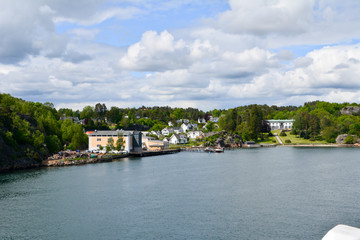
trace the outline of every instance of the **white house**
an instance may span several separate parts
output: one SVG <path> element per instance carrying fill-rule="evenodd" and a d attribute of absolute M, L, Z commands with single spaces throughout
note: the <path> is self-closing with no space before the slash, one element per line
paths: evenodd
<path fill-rule="evenodd" d="M 182 127 L 183 132 L 187 132 L 188 130 L 192 130 L 192 126 L 193 125 L 184 123 L 181 125 L 181 129 Z"/>
<path fill-rule="evenodd" d="M 151 131 L 150 134 L 155 135 L 158 137 L 162 134 L 160 131 Z"/>
<path fill-rule="evenodd" d="M 203 118 L 198 118 L 198 123 L 201 124 L 206 123 L 206 120 Z"/>
<path fill-rule="evenodd" d="M 204 136 L 203 132 L 201 131 L 190 131 L 187 133 L 187 137 L 191 139 L 194 139 L 199 138 Z"/>
<path fill-rule="evenodd" d="M 191 121 L 187 119 L 180 119 L 175 121 L 177 122 L 175 123 L 188 123 Z"/>
<path fill-rule="evenodd" d="M 169 142 L 171 144 L 186 144 L 188 141 L 186 136 L 182 134 L 173 134 L 170 139 Z"/>
<path fill-rule="evenodd" d="M 198 129 L 198 125 L 196 124 L 189 124 L 191 123 L 187 124 L 183 123 L 181 126 L 181 127 L 183 130 L 183 132 L 191 131 L 197 129 Z"/>
<path fill-rule="evenodd" d="M 215 117 L 211 116 L 210 117 L 209 121 L 216 123 L 218 123 L 219 119 L 219 117 Z"/>
<path fill-rule="evenodd" d="M 173 126 L 173 124 L 170 120 L 168 123 L 168 126 Z"/>
<path fill-rule="evenodd" d="M 175 134 L 179 134 L 184 132 L 182 128 L 180 127 L 175 127 L 174 126 L 173 131 Z"/>
<path fill-rule="evenodd" d="M 164 128 L 163 130 L 162 128 L 161 134 L 166 136 L 169 135 L 169 134 L 174 132 L 173 128 Z"/>
<path fill-rule="evenodd" d="M 292 129 L 293 124 L 294 120 L 295 119 L 291 119 L 287 120 L 267 120 L 269 123 L 272 131 L 273 130 L 288 130 Z"/>

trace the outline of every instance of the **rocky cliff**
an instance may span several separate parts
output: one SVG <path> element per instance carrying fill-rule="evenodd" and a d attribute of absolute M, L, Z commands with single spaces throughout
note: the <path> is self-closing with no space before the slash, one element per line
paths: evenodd
<path fill-rule="evenodd" d="M 6 172 L 10 171 L 30 168 L 39 167 L 41 166 L 41 162 L 26 156 L 25 152 L 30 152 L 30 154 L 33 150 L 32 146 L 26 146 L 28 145 L 21 146 L 17 149 L 8 145 L 4 142 L 4 140 L 0 135 L 0 173 L 2 172 Z"/>
<path fill-rule="evenodd" d="M 356 106 L 347 106 L 340 110 L 341 114 L 346 115 L 356 115 L 356 116 L 360 115 L 360 107 Z"/>

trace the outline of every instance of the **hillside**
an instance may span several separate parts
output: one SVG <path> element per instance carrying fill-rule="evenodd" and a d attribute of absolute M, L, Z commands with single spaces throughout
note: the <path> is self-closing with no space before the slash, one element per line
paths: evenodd
<path fill-rule="evenodd" d="M 86 148 L 87 141 L 87 137 L 83 132 L 82 127 L 75 124 L 70 121 L 58 121 L 59 117 L 57 112 L 51 104 L 45 104 L 29 102 L 15 98 L 7 94 L 0 94 L 0 172 L 39 166 L 41 162 L 45 157 L 62 149 L 64 145 L 69 148 Z"/>

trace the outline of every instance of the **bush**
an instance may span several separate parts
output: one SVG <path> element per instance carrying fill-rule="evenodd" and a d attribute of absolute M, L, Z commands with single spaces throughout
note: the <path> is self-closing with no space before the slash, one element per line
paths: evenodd
<path fill-rule="evenodd" d="M 285 142 L 285 143 L 290 144 L 291 142 L 291 140 L 290 139 L 286 139 Z"/>
<path fill-rule="evenodd" d="M 298 135 L 299 133 L 300 132 L 294 129 L 292 130 L 291 130 L 290 134 L 293 135 Z"/>
<path fill-rule="evenodd" d="M 300 134 L 300 138 L 309 139 L 309 136 L 307 132 L 303 131 L 301 131 Z"/>
<path fill-rule="evenodd" d="M 270 131 L 268 134 L 268 137 L 273 137 L 274 136 Z"/>
<path fill-rule="evenodd" d="M 284 137 L 288 135 L 283 131 L 280 133 L 280 136 L 284 136 Z"/>
<path fill-rule="evenodd" d="M 352 135 L 348 135 L 345 139 L 344 143 L 345 141 L 345 144 L 353 144 L 354 142 L 354 137 Z"/>

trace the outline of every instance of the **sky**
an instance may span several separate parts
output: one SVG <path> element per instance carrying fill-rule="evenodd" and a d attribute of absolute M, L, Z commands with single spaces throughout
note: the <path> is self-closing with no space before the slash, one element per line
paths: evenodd
<path fill-rule="evenodd" d="M 305 102 L 318 100 L 333 102 L 360 102 L 360 1 L 354 0 L 196 0 L 0 0 L 0 93 L 7 93 L 28 101 L 41 102 L 52 102 L 56 108 L 69 108 L 81 110 L 84 106 L 105 103 L 107 107 L 134 107 L 149 106 L 194 107 L 202 110 L 225 109 L 251 104 L 263 104 L 283 106 L 291 105 L 300 106 Z"/>

